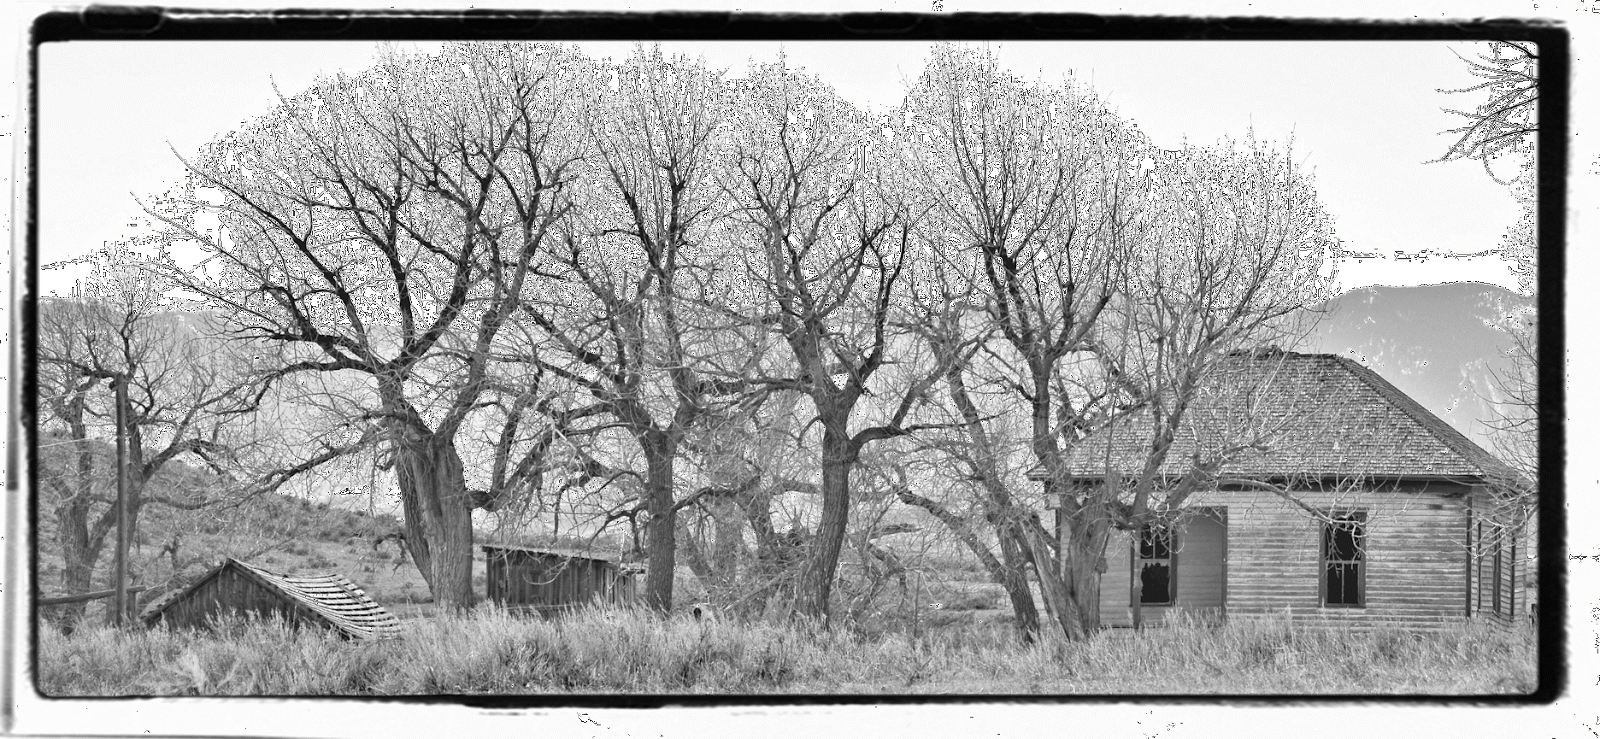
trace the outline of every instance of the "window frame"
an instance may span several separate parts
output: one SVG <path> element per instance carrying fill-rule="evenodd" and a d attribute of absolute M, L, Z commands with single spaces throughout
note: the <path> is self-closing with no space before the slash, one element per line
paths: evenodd
<path fill-rule="evenodd" d="M 1139 607 L 1167 607 L 1177 605 L 1177 577 L 1178 527 L 1172 523 L 1161 525 L 1147 525 L 1141 528 L 1132 539 L 1131 577 L 1140 579 L 1139 600 Z M 1145 562 L 1166 564 L 1168 574 L 1167 587 L 1167 600 L 1160 602 L 1145 601 L 1146 592 L 1142 584 L 1142 573 L 1145 568 Z M 1146 557 L 1142 554 L 1147 533 L 1156 528 L 1165 529 L 1167 557 Z"/>
<path fill-rule="evenodd" d="M 1319 526 L 1318 597 L 1322 608 L 1367 608 L 1367 561 L 1366 554 L 1369 519 L 1365 510 L 1341 510 L 1328 512 L 1328 520 L 1321 521 Z M 1356 603 L 1329 602 L 1329 575 L 1330 565 L 1354 566 L 1356 586 Z M 1354 542 L 1355 559 L 1330 559 L 1330 550 L 1332 543 L 1332 534 L 1337 522 L 1356 522 Z"/>
<path fill-rule="evenodd" d="M 1491 591 L 1493 604 L 1492 612 L 1497 615 L 1506 615 L 1504 608 L 1504 600 L 1502 592 L 1504 573 L 1503 565 L 1504 545 L 1503 528 L 1496 526 L 1493 546 L 1492 577 Z"/>
<path fill-rule="evenodd" d="M 1485 611 L 1484 604 L 1485 584 L 1488 579 L 1486 573 L 1488 562 L 1484 533 L 1484 522 L 1480 517 L 1477 522 L 1477 535 L 1475 543 L 1474 559 L 1476 580 L 1474 603 L 1474 614 L 1480 614 Z"/>

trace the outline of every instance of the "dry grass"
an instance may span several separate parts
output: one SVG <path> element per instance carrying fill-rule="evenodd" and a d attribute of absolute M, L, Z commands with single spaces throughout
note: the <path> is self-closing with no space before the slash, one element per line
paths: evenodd
<path fill-rule="evenodd" d="M 313 630 L 298 631 L 273 622 L 230 622 L 213 632 L 80 630 L 71 636 L 53 632 L 40 636 L 38 685 L 45 695 L 369 695 L 422 694 L 647 693 L 1323 694 L 1482 694 L 1529 693 L 1536 687 L 1534 638 L 1530 631 L 1499 633 L 1481 624 L 1460 624 L 1430 635 L 1384 629 L 1367 633 L 1309 629 L 1278 619 L 1210 627 L 1193 623 L 1135 633 L 1113 631 L 1082 645 L 1053 639 L 1025 648 L 1003 624 L 943 628 L 915 641 L 900 633 L 869 639 L 848 630 L 821 631 L 791 624 L 698 623 L 681 617 L 663 620 L 635 611 L 589 611 L 554 622 L 521 618 L 485 607 L 469 616 L 412 621 L 403 640 L 353 644 Z"/>

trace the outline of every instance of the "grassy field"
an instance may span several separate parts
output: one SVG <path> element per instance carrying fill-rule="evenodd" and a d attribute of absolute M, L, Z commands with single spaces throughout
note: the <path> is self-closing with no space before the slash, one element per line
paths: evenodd
<path fill-rule="evenodd" d="M 1235 622 L 1219 627 L 1188 624 L 1139 632 L 1109 632 L 1083 645 L 1049 638 L 1035 646 L 1020 646 L 1003 623 L 945 625 L 915 640 L 904 634 L 867 635 L 848 629 L 816 630 L 785 623 L 702 623 L 680 617 L 662 620 L 637 611 L 587 611 L 562 620 L 522 619 L 489 607 L 465 617 L 409 620 L 403 639 L 353 644 L 314 630 L 297 631 L 274 622 L 231 622 L 214 632 L 83 628 L 70 635 L 48 630 L 40 636 L 38 688 L 49 696 L 189 695 L 342 695 L 622 693 L 1237 694 L 1516 694 L 1535 690 L 1535 646 L 1532 631 L 1496 632 L 1481 624 L 1460 624 L 1433 634 L 1305 629 L 1282 620 Z"/>
<path fill-rule="evenodd" d="M 229 623 L 216 632 L 114 631 L 104 627 L 104 601 L 92 604 L 87 619 L 71 635 L 47 625 L 39 639 L 38 686 L 46 695 L 125 695 L 264 694 L 351 695 L 555 693 L 712 693 L 1273 694 L 1498 694 L 1531 692 L 1535 687 L 1535 642 L 1530 632 L 1497 633 L 1476 623 L 1429 634 L 1311 630 L 1281 620 L 1235 622 L 1216 628 L 1193 624 L 1142 632 L 1112 631 L 1084 645 L 1050 639 L 1029 648 L 1015 643 L 1005 596 L 975 561 L 943 548 L 921 552 L 912 578 L 879 594 L 832 631 L 809 630 L 787 623 L 697 623 L 680 616 L 664 620 L 636 612 L 588 612 L 558 621 L 525 620 L 483 605 L 468 617 L 436 619 L 426 585 L 414 566 L 377 538 L 400 529 L 397 520 L 281 496 L 266 496 L 229 517 L 184 515 L 151 508 L 132 554 L 136 582 L 154 586 L 146 598 L 192 581 L 223 556 L 241 556 L 276 572 L 343 573 L 404 621 L 404 639 L 380 643 L 347 643 L 313 630 L 297 631 L 272 623 Z M 40 591 L 56 595 L 60 556 L 47 544 L 40 553 Z M 679 571 L 677 603 L 688 604 L 707 597 L 690 572 Z M 482 553 L 475 552 L 474 591 L 484 593 Z M 181 536 L 182 557 L 164 557 L 160 545 Z M 42 542 L 51 542 L 49 516 L 41 516 Z M 479 541 L 502 540 L 480 531 Z"/>

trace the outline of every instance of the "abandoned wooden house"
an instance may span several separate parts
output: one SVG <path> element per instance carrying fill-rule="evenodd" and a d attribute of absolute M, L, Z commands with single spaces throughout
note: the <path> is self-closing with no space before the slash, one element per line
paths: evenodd
<path fill-rule="evenodd" d="M 328 628 L 350 639 L 381 639 L 399 636 L 399 623 L 394 615 L 376 603 L 358 587 L 339 574 L 291 575 L 276 573 L 229 557 L 187 587 L 171 591 L 152 602 L 141 612 L 141 621 L 148 626 L 207 627 L 216 619 L 228 616 L 280 617 L 292 625 Z"/>
<path fill-rule="evenodd" d="M 1228 356 L 1220 384 L 1200 393 L 1179 428 L 1157 479 L 1175 482 L 1199 459 L 1228 458 L 1206 485 L 1158 524 L 1139 532 L 1112 532 L 1101 582 L 1101 623 L 1113 627 L 1156 622 L 1183 611 L 1204 617 L 1279 614 L 1325 623 L 1435 625 L 1464 617 L 1490 617 L 1506 624 L 1528 609 L 1517 588 L 1525 579 L 1526 544 L 1518 525 L 1522 512 L 1502 493 L 1518 480 L 1517 473 L 1367 367 L 1346 357 L 1270 350 Z M 1104 485 L 1108 479 L 1125 482 L 1142 472 L 1152 438 L 1149 416 L 1129 418 L 1081 441 L 1068 462 L 1073 484 Z"/>
<path fill-rule="evenodd" d="M 510 609 L 535 611 L 541 615 L 555 615 L 591 603 L 625 605 L 635 602 L 636 590 L 634 566 L 611 558 L 505 545 L 486 545 L 481 548 L 485 554 L 487 575 L 486 586 L 488 600 Z"/>

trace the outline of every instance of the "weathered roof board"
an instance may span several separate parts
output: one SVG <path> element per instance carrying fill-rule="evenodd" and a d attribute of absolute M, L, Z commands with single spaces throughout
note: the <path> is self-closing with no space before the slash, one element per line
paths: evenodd
<path fill-rule="evenodd" d="M 1516 477 L 1509 467 L 1367 367 L 1338 355 L 1277 352 L 1228 356 L 1219 376 L 1223 379 L 1203 389 L 1188 410 L 1159 474 L 1175 476 L 1185 472 L 1198 451 L 1203 457 L 1230 443 L 1265 428 L 1266 449 L 1242 450 L 1223 470 L 1236 476 L 1409 477 L 1474 478 L 1492 482 Z M 1141 469 L 1152 438 L 1150 416 L 1140 412 L 1078 442 L 1067 463 L 1073 476 L 1095 477 L 1110 467 L 1129 474 Z"/>
<path fill-rule="evenodd" d="M 398 637 L 399 621 L 394 615 L 375 602 L 358 587 L 340 574 L 302 575 L 288 575 L 274 572 L 230 558 L 185 588 L 169 592 L 147 606 L 140 619 L 148 625 L 155 623 L 173 604 L 178 603 L 227 571 L 233 571 L 296 607 L 301 612 L 348 637 L 360 639 L 380 639 Z"/>
<path fill-rule="evenodd" d="M 605 553 L 589 550 L 580 553 L 573 551 L 565 551 L 554 549 L 503 544 L 484 544 L 479 547 L 486 553 L 493 551 L 521 552 L 538 555 L 545 555 L 570 559 L 591 560 L 614 563 L 620 563 L 622 559 L 620 555 L 612 553 Z"/>

